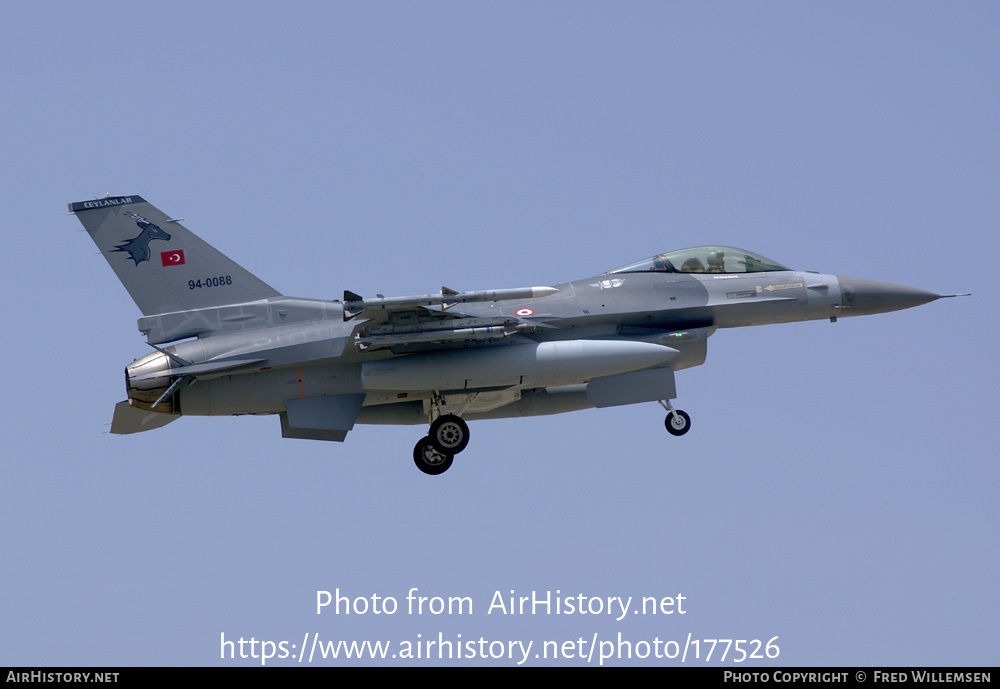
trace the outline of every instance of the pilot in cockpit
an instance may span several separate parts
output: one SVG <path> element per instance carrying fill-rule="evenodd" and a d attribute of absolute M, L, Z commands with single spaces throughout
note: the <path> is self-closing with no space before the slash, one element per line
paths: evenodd
<path fill-rule="evenodd" d="M 704 265 L 697 257 L 690 257 L 681 266 L 681 272 L 692 273 L 704 273 L 705 269 Z"/>
<path fill-rule="evenodd" d="M 724 261 L 724 251 L 714 251 L 709 253 L 708 258 L 708 268 L 707 272 L 712 273 L 721 273 L 725 272 Z"/>

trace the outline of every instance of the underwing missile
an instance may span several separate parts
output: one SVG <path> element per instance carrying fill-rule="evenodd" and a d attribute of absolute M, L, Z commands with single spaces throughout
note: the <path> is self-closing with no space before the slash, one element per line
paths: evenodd
<path fill-rule="evenodd" d="M 445 309 L 457 304 L 493 301 L 538 299 L 556 294 L 558 289 L 547 286 L 533 286 L 533 287 L 465 292 L 459 292 L 446 287 L 438 294 L 366 299 L 355 293 L 345 290 L 343 299 L 344 305 L 344 321 L 349 320 L 368 310 L 381 310 L 386 311 L 411 309 L 422 306 L 441 306 Z"/>

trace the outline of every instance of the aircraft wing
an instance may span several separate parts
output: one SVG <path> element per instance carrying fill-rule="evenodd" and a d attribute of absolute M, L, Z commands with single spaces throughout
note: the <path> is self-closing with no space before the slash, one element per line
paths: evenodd
<path fill-rule="evenodd" d="M 350 291 L 344 292 L 344 320 L 348 321 L 359 317 L 363 320 L 354 331 L 355 344 L 361 350 L 477 341 L 501 338 L 520 333 L 530 332 L 544 326 L 516 317 L 476 317 L 454 308 L 461 304 L 493 301 L 535 299 L 555 294 L 558 290 L 551 287 L 534 287 L 461 293 L 443 286 L 440 294 L 427 295 L 366 299 Z"/>

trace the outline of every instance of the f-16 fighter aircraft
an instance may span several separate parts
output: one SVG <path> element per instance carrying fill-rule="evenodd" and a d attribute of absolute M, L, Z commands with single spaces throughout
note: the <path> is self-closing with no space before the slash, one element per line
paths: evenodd
<path fill-rule="evenodd" d="M 155 351 L 125 367 L 127 398 L 116 406 L 110 432 L 128 434 L 164 426 L 183 415 L 278 414 L 283 437 L 341 442 L 356 423 L 429 425 L 429 432 L 417 442 L 412 455 L 419 470 L 433 475 L 445 472 L 470 441 L 469 420 L 539 415 L 656 401 L 666 409 L 665 430 L 678 437 L 690 431 L 691 418 L 670 402 L 676 397 L 675 371 L 704 364 L 707 338 L 720 328 L 876 314 L 917 306 L 947 296 L 892 284 L 793 270 L 758 254 L 726 246 L 705 246 L 660 254 L 593 277 L 558 285 L 466 292 L 441 287 L 441 293 L 418 296 L 366 298 L 346 290 L 340 302 L 284 296 L 138 196 L 116 196 L 69 204 L 141 311 L 137 327 Z"/>

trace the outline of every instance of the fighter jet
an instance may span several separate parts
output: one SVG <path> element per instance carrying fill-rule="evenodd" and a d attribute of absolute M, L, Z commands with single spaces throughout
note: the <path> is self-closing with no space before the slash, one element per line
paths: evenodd
<path fill-rule="evenodd" d="M 657 402 L 666 409 L 665 430 L 678 437 L 691 429 L 690 415 L 674 407 L 676 372 L 705 362 L 707 340 L 717 329 L 883 313 L 918 306 L 947 296 L 893 284 L 794 270 L 761 255 L 729 246 L 706 246 L 663 253 L 592 277 L 558 285 L 464 292 L 443 287 L 439 293 L 416 296 L 366 298 L 346 290 L 341 301 L 286 297 L 138 196 L 111 196 L 69 204 L 142 313 L 137 327 L 154 351 L 125 367 L 127 399 L 116 405 L 110 432 L 128 434 L 161 427 L 185 415 L 278 415 L 283 437 L 342 442 L 356 423 L 428 425 L 428 433 L 417 442 L 412 455 L 418 469 L 433 476 L 445 472 L 471 440 L 467 421 L 563 413 L 588 408 Z"/>

